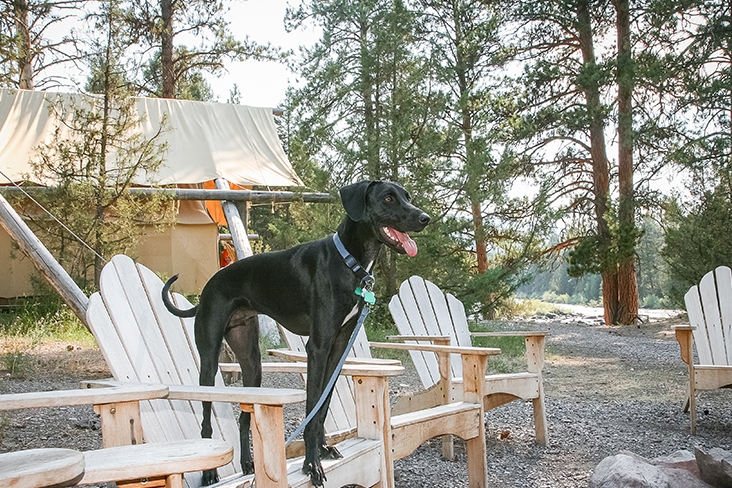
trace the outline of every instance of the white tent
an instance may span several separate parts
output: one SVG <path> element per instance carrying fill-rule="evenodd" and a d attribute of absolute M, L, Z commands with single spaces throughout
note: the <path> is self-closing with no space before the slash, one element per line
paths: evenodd
<path fill-rule="evenodd" d="M 149 139 L 159 131 L 162 119 L 167 118 L 167 129 L 160 139 L 168 144 L 163 163 L 157 173 L 137 175 L 135 182 L 142 185 L 188 184 L 199 183 L 221 177 L 240 186 L 258 185 L 272 187 L 302 186 L 303 184 L 294 171 L 281 145 L 270 108 L 257 108 L 238 105 L 167 99 L 137 98 L 136 105 L 142 122 L 140 129 Z M 30 161 L 36 157 L 39 145 L 52 142 L 55 131 L 60 130 L 62 137 L 79 137 L 73 134 L 51 114 L 54 106 L 56 112 L 68 112 L 58 107 L 101 107 L 100 98 L 88 95 L 0 89 L 0 170 L 14 181 L 21 181 L 31 173 Z"/>
<path fill-rule="evenodd" d="M 156 174 L 137 174 L 134 182 L 141 185 L 196 184 L 219 178 L 244 186 L 286 187 L 303 185 L 290 164 L 279 140 L 271 108 L 256 108 L 237 105 L 165 99 L 136 98 L 136 105 L 142 122 L 139 130 L 148 138 L 158 133 L 163 118 L 167 120 L 162 140 L 168 144 L 163 163 Z M 0 171 L 16 183 L 33 176 L 31 162 L 37 158 L 39 145 L 53 143 L 55 131 L 60 131 L 60 137 L 84 137 L 80 133 L 68 130 L 53 113 L 70 113 L 74 107 L 92 108 L 100 106 L 100 98 L 86 95 L 0 89 Z M 170 275 L 186 270 L 179 283 L 180 289 L 188 293 L 198 293 L 211 275 L 219 269 L 218 242 L 218 227 L 205 211 L 203 202 L 180 202 L 179 224 L 159 234 L 151 228 L 135 253 L 138 261 L 160 272 Z M 21 296 L 32 292 L 30 276 L 34 271 L 33 263 L 16 251 L 10 238 L 0 227 L 0 273 L 10 278 L 0 283 L 0 298 Z M 1 174 L 0 184 L 10 183 Z"/>

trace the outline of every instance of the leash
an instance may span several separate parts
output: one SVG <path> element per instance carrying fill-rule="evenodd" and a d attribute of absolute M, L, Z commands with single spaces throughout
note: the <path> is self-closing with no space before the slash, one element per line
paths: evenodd
<path fill-rule="evenodd" d="M 285 444 L 287 447 L 304 429 L 321 408 L 336 382 L 349 353 L 364 322 L 370 311 L 370 305 L 375 304 L 375 296 L 372 290 L 375 280 L 373 276 L 361 266 L 358 262 L 344 247 L 336 231 L 333 236 L 333 240 L 346 265 L 361 279 L 362 286 L 355 288 L 354 293 L 363 299 L 364 305 L 355 327 L 352 333 L 347 346 L 342 355 L 319 400 L 297 429 L 290 435 Z"/>

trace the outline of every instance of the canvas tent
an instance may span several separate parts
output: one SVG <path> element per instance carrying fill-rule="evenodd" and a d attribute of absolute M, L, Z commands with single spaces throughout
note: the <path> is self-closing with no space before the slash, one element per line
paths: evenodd
<path fill-rule="evenodd" d="M 163 165 L 153 174 L 136 174 L 134 181 L 140 185 L 165 185 L 200 186 L 213 179 L 224 179 L 242 187 L 256 186 L 270 188 L 302 186 L 302 182 L 296 174 L 287 158 L 277 134 L 272 109 L 225 104 L 166 99 L 136 98 L 135 105 L 142 121 L 138 130 L 148 138 L 157 133 L 163 120 L 168 121 L 160 139 L 167 144 Z M 31 164 L 41 144 L 52 142 L 56 132 L 66 137 L 79 137 L 58 120 L 71 113 L 73 107 L 99 108 L 102 99 L 87 95 L 0 89 L 0 183 L 27 181 L 33 172 Z M 150 232 L 138 251 L 139 261 L 157 271 L 169 274 L 187 270 L 181 277 L 181 288 L 186 292 L 196 293 L 218 268 L 218 228 L 207 212 L 202 202 L 181 202 L 178 224 L 161 235 Z M 19 253 L 14 251 L 9 237 L 0 228 L 0 271 L 13 278 L 0 283 L 0 297 L 13 297 L 29 293 L 30 287 L 27 275 L 34 267 Z M 35 182 L 48 185 L 54 182 Z"/>

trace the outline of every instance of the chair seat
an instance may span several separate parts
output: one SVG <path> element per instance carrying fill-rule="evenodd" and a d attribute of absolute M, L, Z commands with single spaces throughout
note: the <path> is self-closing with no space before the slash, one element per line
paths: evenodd
<path fill-rule="evenodd" d="M 114 447 L 84 452 L 86 467 L 80 484 L 92 484 L 119 481 L 160 478 L 173 474 L 180 474 L 217 468 L 232 462 L 234 451 L 233 447 L 224 441 L 211 439 L 196 439 L 153 444 Z"/>
<path fill-rule="evenodd" d="M 58 486 L 68 486 L 75 483 L 84 471 L 85 462 L 83 453 L 69 449 L 45 448 L 43 449 L 32 449 L 0 454 L 0 486 L 9 486 L 15 488 L 40 488 L 53 485 Z"/>

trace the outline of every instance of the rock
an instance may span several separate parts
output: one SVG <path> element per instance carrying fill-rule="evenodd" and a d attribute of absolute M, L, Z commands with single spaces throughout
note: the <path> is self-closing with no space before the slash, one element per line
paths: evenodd
<path fill-rule="evenodd" d="M 590 481 L 589 488 L 713 488 L 694 474 L 694 469 L 696 462 L 691 453 L 687 451 L 678 451 L 672 455 L 654 459 L 650 461 L 634 453 L 628 451 L 624 451 L 617 455 L 605 458 L 596 468 Z"/>
<path fill-rule="evenodd" d="M 702 479 L 716 488 L 732 488 L 732 452 L 719 448 L 713 448 L 706 452 L 701 447 L 696 447 L 695 452 L 696 460 L 699 468 L 701 479 Z"/>
<path fill-rule="evenodd" d="M 650 463 L 658 467 L 664 468 L 683 469 L 688 471 L 696 477 L 701 478 L 696 458 L 694 454 L 687 450 L 679 450 L 667 456 L 663 456 L 652 459 Z"/>
<path fill-rule="evenodd" d="M 619 454 L 607 457 L 600 462 L 595 469 L 589 483 L 589 488 L 672 488 L 668 477 L 658 468 L 646 462 L 639 456 L 634 456 L 626 454 Z"/>

